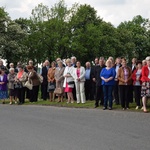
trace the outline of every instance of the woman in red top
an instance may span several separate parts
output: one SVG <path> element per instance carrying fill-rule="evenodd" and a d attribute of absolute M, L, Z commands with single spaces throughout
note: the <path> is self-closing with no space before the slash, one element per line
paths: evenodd
<path fill-rule="evenodd" d="M 149 55 L 146 59 L 147 63 L 147 65 L 142 68 L 142 79 L 141 77 L 142 84 L 142 88 L 141 93 L 143 105 L 143 111 L 146 112 L 147 112 L 146 105 L 147 98 L 150 97 L 150 57 Z"/>
<path fill-rule="evenodd" d="M 142 68 L 142 61 L 137 61 L 136 65 L 137 67 L 132 74 L 133 86 L 135 96 L 135 100 L 137 107 L 136 105 L 136 110 L 139 109 L 140 105 L 141 95 L 141 85 L 142 81 L 141 83 Z"/>

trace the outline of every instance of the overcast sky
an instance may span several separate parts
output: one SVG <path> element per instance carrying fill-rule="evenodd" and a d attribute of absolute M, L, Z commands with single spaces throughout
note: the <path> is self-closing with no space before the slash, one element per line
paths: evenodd
<path fill-rule="evenodd" d="M 116 26 L 120 24 L 122 22 L 132 20 L 133 17 L 137 15 L 140 15 L 145 18 L 150 18 L 150 0 L 65 0 L 65 4 L 66 3 L 68 7 L 70 7 L 76 2 L 80 4 L 88 4 L 95 8 L 97 11 L 98 16 L 100 16 L 104 21 L 109 22 Z M 1 6 L 5 7 L 11 18 L 14 19 L 21 17 L 25 18 L 29 18 L 29 17 L 31 14 L 32 9 L 40 3 L 42 3 L 50 7 L 52 6 L 60 0 L 0 0 L 0 6 Z"/>

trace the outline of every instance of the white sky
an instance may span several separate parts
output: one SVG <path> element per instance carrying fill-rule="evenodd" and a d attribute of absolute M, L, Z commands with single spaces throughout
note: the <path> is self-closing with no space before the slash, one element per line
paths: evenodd
<path fill-rule="evenodd" d="M 70 7 L 76 2 L 80 4 L 88 4 L 95 8 L 97 11 L 98 17 L 99 15 L 101 19 L 102 17 L 104 21 L 109 22 L 116 26 L 120 24 L 122 22 L 132 20 L 132 18 L 138 15 L 140 15 L 145 18 L 150 18 L 150 0 L 76 0 L 65 0 L 65 4 L 66 3 L 68 7 Z M 49 8 L 59 1 L 60 0 L 0 0 L 0 6 L 2 6 L 6 8 L 6 10 L 9 14 L 12 19 L 16 19 L 20 17 L 25 18 L 29 18 L 29 17 L 31 14 L 32 9 L 34 9 L 39 3 L 43 3 L 45 5 L 49 6 Z"/>

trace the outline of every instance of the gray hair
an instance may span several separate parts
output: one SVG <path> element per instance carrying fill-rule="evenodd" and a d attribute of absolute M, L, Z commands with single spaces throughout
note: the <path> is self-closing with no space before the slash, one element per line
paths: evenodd
<path fill-rule="evenodd" d="M 149 61 L 150 61 L 150 56 L 147 56 L 149 57 L 145 57 L 147 58 L 144 60 Z"/>
<path fill-rule="evenodd" d="M 9 71 L 10 72 L 16 70 L 14 68 L 10 68 Z"/>

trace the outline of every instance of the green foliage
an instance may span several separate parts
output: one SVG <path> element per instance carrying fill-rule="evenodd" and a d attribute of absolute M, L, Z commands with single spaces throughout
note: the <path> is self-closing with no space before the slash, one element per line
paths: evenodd
<path fill-rule="evenodd" d="M 0 6 L 0 56 L 10 62 L 11 61 L 16 62 L 20 60 L 25 62 L 29 59 L 33 59 L 37 63 L 43 62 L 45 59 L 49 59 L 51 61 L 55 60 L 57 57 L 66 58 L 73 56 L 75 56 L 84 63 L 87 61 L 92 61 L 96 57 L 104 56 L 106 59 L 110 56 L 115 57 L 119 56 L 128 58 L 130 61 L 132 57 L 137 57 L 140 59 L 144 59 L 149 54 L 150 48 L 150 24 L 149 19 L 145 19 L 140 16 L 134 17 L 132 21 L 126 21 L 122 23 L 116 28 L 111 24 L 104 21 L 97 14 L 96 10 L 88 4 L 80 5 L 76 3 L 70 8 L 67 7 L 64 0 L 60 0 L 60 1 L 50 8 L 42 3 L 35 7 L 32 11 L 30 19 L 19 18 L 13 21 L 10 18 L 7 12 L 5 12 L 4 8 Z"/>

